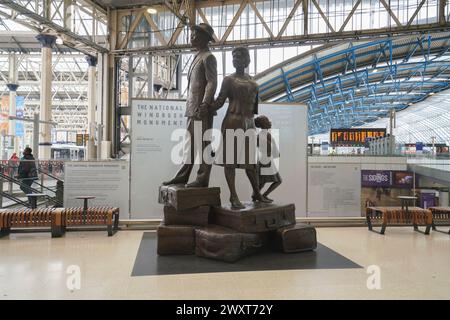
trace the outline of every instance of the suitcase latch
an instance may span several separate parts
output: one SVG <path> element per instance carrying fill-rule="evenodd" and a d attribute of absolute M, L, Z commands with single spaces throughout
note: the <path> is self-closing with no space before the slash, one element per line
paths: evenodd
<path fill-rule="evenodd" d="M 272 228 L 277 227 L 278 223 L 277 224 L 277 219 L 275 218 L 273 218 L 265 221 L 267 229 L 268 228 Z"/>

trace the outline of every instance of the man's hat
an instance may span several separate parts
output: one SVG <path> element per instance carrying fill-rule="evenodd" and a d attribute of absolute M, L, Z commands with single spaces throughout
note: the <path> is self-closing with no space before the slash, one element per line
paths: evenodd
<path fill-rule="evenodd" d="M 201 31 L 207 35 L 208 35 L 211 42 L 215 42 L 215 40 L 213 36 L 214 35 L 214 31 L 212 27 L 208 24 L 204 23 L 200 23 L 200 24 L 192 26 L 192 29 L 200 30 Z"/>

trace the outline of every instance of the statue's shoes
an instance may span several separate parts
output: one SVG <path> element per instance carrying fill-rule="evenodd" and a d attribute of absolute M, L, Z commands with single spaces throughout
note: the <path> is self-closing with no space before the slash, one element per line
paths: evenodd
<path fill-rule="evenodd" d="M 259 196 L 252 196 L 252 201 L 254 202 L 258 201 L 264 203 L 270 203 L 274 201 L 272 200 L 267 198 L 261 195 Z"/>
<path fill-rule="evenodd" d="M 230 199 L 231 207 L 231 209 L 243 209 L 246 207 L 237 199 Z"/>
<path fill-rule="evenodd" d="M 172 180 L 162 182 L 163 187 L 164 186 L 178 184 L 183 184 L 187 182 L 183 179 L 177 178 L 173 178 L 175 179 L 170 179 Z"/>
<path fill-rule="evenodd" d="M 202 182 L 198 181 L 194 181 L 185 185 L 188 188 L 195 188 L 208 187 L 208 184 L 206 184 Z"/>

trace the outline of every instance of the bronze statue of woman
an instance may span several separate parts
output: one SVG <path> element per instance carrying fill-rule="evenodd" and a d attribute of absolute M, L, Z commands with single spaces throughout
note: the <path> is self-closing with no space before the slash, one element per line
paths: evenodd
<path fill-rule="evenodd" d="M 230 200 L 232 209 L 241 209 L 245 207 L 240 201 L 235 188 L 235 169 L 238 168 L 244 169 L 253 189 L 253 201 L 270 202 L 261 195 L 259 187 L 257 172 L 256 149 L 256 130 L 254 120 L 254 116 L 258 111 L 258 85 L 245 71 L 250 62 L 250 55 L 248 49 L 243 47 L 237 47 L 232 52 L 233 62 L 236 72 L 224 78 L 219 95 L 213 105 L 213 109 L 220 109 L 228 97 L 229 105 L 221 127 L 222 133 L 222 143 L 221 148 L 218 153 L 218 157 L 222 156 L 220 164 L 224 166 L 225 175 L 228 186 L 230 190 Z M 227 138 L 227 130 L 233 132 L 240 130 L 246 134 L 246 138 L 243 140 L 238 139 L 233 136 Z M 227 151 L 234 151 L 233 157 L 227 155 Z M 235 150 L 230 150 L 230 145 Z"/>

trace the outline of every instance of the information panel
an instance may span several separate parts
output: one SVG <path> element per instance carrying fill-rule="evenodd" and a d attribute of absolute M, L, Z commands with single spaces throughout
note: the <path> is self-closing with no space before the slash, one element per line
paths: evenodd
<path fill-rule="evenodd" d="M 175 146 L 180 144 L 178 140 L 174 141 L 170 138 L 175 129 L 186 127 L 185 108 L 185 101 L 179 100 L 132 100 L 132 137 L 131 160 L 131 218 L 139 219 L 146 218 L 163 218 L 163 206 L 158 203 L 158 189 L 162 182 L 173 177 L 181 165 L 171 162 L 171 155 Z M 278 202 L 289 203 L 295 203 L 297 216 L 306 216 L 307 138 L 307 110 L 305 106 L 296 104 L 259 104 L 259 113 L 268 116 L 272 122 L 274 128 L 279 128 L 280 174 L 284 182 L 269 196 Z M 213 165 L 211 173 L 210 186 L 217 186 L 221 188 L 222 203 L 229 203 L 229 193 L 224 174 L 224 167 Z M 251 197 L 251 187 L 244 170 L 238 169 L 236 173 L 236 188 L 242 201 L 249 201 Z M 214 128 L 219 129 L 228 105 L 224 105 L 214 118 Z M 195 180 L 198 164 L 192 170 L 190 182 Z"/>
<path fill-rule="evenodd" d="M 88 205 L 97 206 L 112 206 L 120 208 L 120 219 L 129 219 L 129 163 L 126 161 L 116 161 L 86 162 L 82 162 L 68 162 L 65 164 L 64 203 L 64 207 L 78 207 L 83 206 L 83 200 L 74 199 L 78 196 L 93 196 L 97 198 L 88 201 Z"/>
<path fill-rule="evenodd" d="M 330 134 L 330 142 L 332 146 L 364 146 L 366 139 L 371 138 L 382 137 L 386 136 L 386 128 L 351 128 L 349 129 L 331 129 Z"/>
<path fill-rule="evenodd" d="M 339 216 L 347 217 L 354 216 L 361 216 L 361 168 L 359 164 L 327 163 L 310 164 L 308 166 L 308 216 L 316 217 Z"/>

